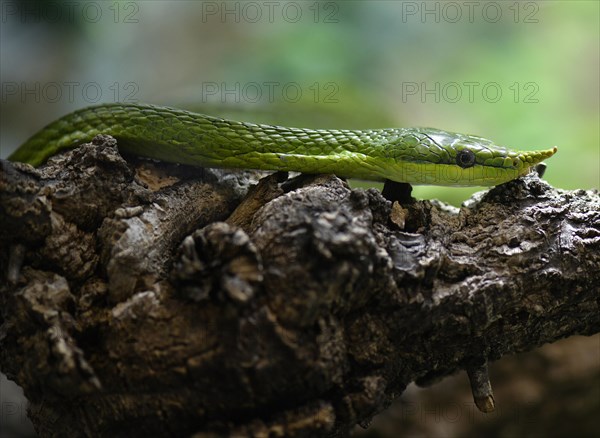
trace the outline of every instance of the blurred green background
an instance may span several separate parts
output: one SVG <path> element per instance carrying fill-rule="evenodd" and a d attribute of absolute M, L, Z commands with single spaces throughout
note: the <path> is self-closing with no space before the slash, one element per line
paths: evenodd
<path fill-rule="evenodd" d="M 251 121 L 326 128 L 362 128 L 427 126 L 484 136 L 516 149 L 543 149 L 558 145 L 560 152 L 549 160 L 545 178 L 553 185 L 567 189 L 600 187 L 599 79 L 600 1 L 479 2 L 391 1 L 358 2 L 270 1 L 247 2 L 139 1 L 1 1 L 0 6 L 0 76 L 2 91 L 0 111 L 0 157 L 4 158 L 37 130 L 67 112 L 99 102 L 135 101 L 183 107 Z M 438 198 L 459 206 L 475 189 L 415 187 L 415 197 Z M 581 350 L 594 355 L 590 367 L 597 376 L 598 362 L 597 336 Z M 4 423 L 17 436 L 28 436 L 32 430 L 16 432 L 26 421 L 24 403 L 16 426 Z M 426 436 L 454 436 L 439 423 L 428 422 L 435 432 Z M 524 396 L 500 400 L 505 407 Z M 502 414 L 499 418 L 514 424 L 513 418 Z M 3 401 L 9 383 L 3 380 Z M 535 376 L 551 375 L 536 369 Z M 450 399 L 457 399 L 452 389 Z"/>
<path fill-rule="evenodd" d="M 559 146 L 559 153 L 549 161 L 546 179 L 555 186 L 570 189 L 600 186 L 599 91 L 599 2 L 588 1 L 494 2 L 403 2 L 399 1 L 343 2 L 200 2 L 182 1 L 2 2 L 1 55 L 2 102 L 0 133 L 1 154 L 3 158 L 38 129 L 66 112 L 98 102 L 136 101 L 185 107 L 248 120 L 311 127 L 356 128 L 426 126 L 480 135 L 516 149 L 540 149 Z M 458 205 L 475 190 L 417 186 L 416 197 L 442 199 Z"/>

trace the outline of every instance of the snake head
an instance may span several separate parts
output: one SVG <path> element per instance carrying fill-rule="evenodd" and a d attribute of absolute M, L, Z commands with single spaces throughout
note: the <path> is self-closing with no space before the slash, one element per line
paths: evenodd
<path fill-rule="evenodd" d="M 544 160 L 557 153 L 557 148 L 538 151 L 517 151 L 498 145 L 487 139 L 481 137 L 454 133 L 428 128 L 421 128 L 404 137 L 402 151 L 396 158 L 417 166 L 422 177 L 421 181 L 414 180 L 408 182 L 415 184 L 427 184 L 457 186 L 491 186 L 501 184 L 524 175 L 528 173 Z"/>

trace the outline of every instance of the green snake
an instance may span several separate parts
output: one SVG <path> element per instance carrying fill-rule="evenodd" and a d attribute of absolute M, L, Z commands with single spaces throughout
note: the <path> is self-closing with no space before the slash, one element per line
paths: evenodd
<path fill-rule="evenodd" d="M 315 174 L 334 174 L 341 177 L 378 181 L 389 180 L 406 183 L 451 186 L 494 186 L 526 174 L 539 163 L 554 154 L 558 148 L 538 151 L 515 151 L 499 146 L 484 138 L 428 128 L 401 128 L 354 130 L 332 130 L 294 128 L 239 122 L 162 106 L 114 103 L 97 105 L 73 112 L 53 122 L 35 134 L 8 158 L 13 161 L 25 162 L 35 166 L 42 164 L 51 156 L 63 150 L 91 140 L 98 134 L 108 134 L 116 138 L 121 151 L 163 161 L 209 167 L 292 171 Z"/>

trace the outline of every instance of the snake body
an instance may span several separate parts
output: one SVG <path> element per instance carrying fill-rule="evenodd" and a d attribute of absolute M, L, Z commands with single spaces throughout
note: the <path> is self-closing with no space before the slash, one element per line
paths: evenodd
<path fill-rule="evenodd" d="M 453 133 L 430 128 L 406 128 L 351 130 L 317 130 L 255 124 L 228 120 L 173 108 L 143 104 L 99 104 L 73 112 L 53 122 L 35 134 L 8 158 L 13 161 L 25 162 L 37 166 L 58 152 L 89 141 L 98 134 L 109 134 L 117 139 L 120 151 L 163 161 L 208 167 L 239 168 L 337 174 L 341 177 L 380 181 L 385 179 L 413 184 L 428 184 L 450 186 L 490 186 L 503 183 L 528 173 L 533 167 L 556 152 L 556 148 L 539 151 L 515 151 L 496 145 L 489 140 L 476 136 Z"/>

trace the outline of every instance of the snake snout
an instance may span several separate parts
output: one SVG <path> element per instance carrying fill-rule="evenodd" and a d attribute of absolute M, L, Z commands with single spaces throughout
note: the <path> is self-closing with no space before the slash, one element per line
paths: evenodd
<path fill-rule="evenodd" d="M 538 151 L 534 151 L 520 152 L 517 156 L 513 158 L 513 166 L 516 168 L 529 168 L 533 167 L 537 165 L 546 159 L 554 155 L 557 151 L 557 147 L 553 147 L 552 149 Z"/>
<path fill-rule="evenodd" d="M 556 146 L 551 149 L 539 151 L 534 151 L 529 153 L 528 161 L 531 165 L 535 165 L 540 163 L 544 160 L 552 156 L 557 152 L 558 148 Z"/>

